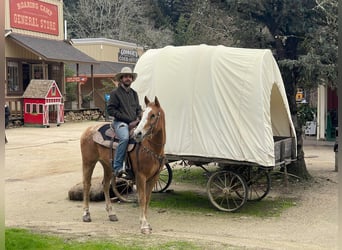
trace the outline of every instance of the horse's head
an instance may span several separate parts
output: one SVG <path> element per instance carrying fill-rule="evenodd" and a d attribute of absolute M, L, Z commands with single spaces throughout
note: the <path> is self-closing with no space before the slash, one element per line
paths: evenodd
<path fill-rule="evenodd" d="M 162 136 L 161 137 L 161 141 L 162 139 L 164 144 L 165 142 L 165 123 L 164 112 L 160 105 L 158 98 L 156 96 L 154 102 L 150 102 L 150 101 L 145 95 L 145 99 L 146 108 L 143 113 L 142 116 L 141 120 L 138 125 L 134 131 L 133 137 L 137 142 L 141 142 L 146 136 L 150 136 L 152 138 L 156 135 Z"/>

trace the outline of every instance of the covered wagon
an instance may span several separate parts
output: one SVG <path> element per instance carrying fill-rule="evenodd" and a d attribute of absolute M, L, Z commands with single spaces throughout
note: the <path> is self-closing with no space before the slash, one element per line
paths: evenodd
<path fill-rule="evenodd" d="M 222 165 L 257 166 L 266 169 L 271 168 L 277 165 L 287 163 L 296 158 L 296 135 L 290 112 L 283 81 L 277 64 L 270 50 L 266 49 L 246 49 L 221 46 L 196 45 L 179 47 L 169 46 L 159 49 L 149 49 L 138 61 L 134 70 L 139 76 L 132 86 L 138 93 L 142 106 L 144 95 L 152 99 L 157 96 L 163 107 L 166 114 L 166 120 L 167 142 L 165 148 L 166 156 L 169 161 L 175 161 L 184 159 L 203 162 L 215 162 Z M 226 171 L 217 177 L 227 178 Z M 237 172 L 232 170 L 233 178 Z M 230 211 L 230 208 L 222 208 Z"/>

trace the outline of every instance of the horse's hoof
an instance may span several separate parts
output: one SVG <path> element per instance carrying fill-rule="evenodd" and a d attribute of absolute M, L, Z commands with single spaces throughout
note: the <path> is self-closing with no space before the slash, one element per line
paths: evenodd
<path fill-rule="evenodd" d="M 141 228 L 141 233 L 144 234 L 151 234 L 152 233 L 152 229 L 149 225 L 149 227 Z"/>
<path fill-rule="evenodd" d="M 109 220 L 114 222 L 117 221 L 118 221 L 118 219 L 116 215 L 109 215 Z"/>
<path fill-rule="evenodd" d="M 83 222 L 91 222 L 91 218 L 89 214 L 85 215 L 83 217 Z"/>

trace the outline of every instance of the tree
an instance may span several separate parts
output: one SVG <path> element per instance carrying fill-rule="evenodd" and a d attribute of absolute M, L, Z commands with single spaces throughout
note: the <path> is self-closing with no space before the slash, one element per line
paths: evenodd
<path fill-rule="evenodd" d="M 307 84 L 307 86 L 317 86 L 317 84 L 324 84 L 336 81 L 336 75 L 337 53 L 335 44 L 337 44 L 337 22 L 335 23 L 337 16 L 337 1 L 309 0 L 298 1 L 288 0 L 260 0 L 256 1 L 240 0 L 239 2 L 231 0 L 226 0 L 227 6 L 227 10 L 233 11 L 238 18 L 235 21 L 235 25 L 239 27 L 242 32 L 236 35 L 235 38 L 239 46 L 244 46 L 262 48 L 268 47 L 272 49 L 277 60 L 283 77 L 292 116 L 296 129 L 298 142 L 297 149 L 298 154 L 297 161 L 291 165 L 289 171 L 300 176 L 305 179 L 311 177 L 307 171 L 304 158 L 301 124 L 297 122 L 297 111 L 295 99 L 297 84 Z M 322 38 L 319 34 L 322 32 L 327 33 L 327 29 L 333 29 L 332 35 Z M 335 24 L 329 28 L 325 20 L 331 20 Z M 327 45 L 322 47 L 318 46 L 324 39 Z"/>
<path fill-rule="evenodd" d="M 316 0 L 316 5 L 313 9 L 315 15 L 313 17 L 315 25 L 311 32 L 308 32 L 303 43 L 303 46 L 308 53 L 305 55 L 300 56 L 299 60 L 301 60 L 302 64 L 306 66 L 305 70 L 301 70 L 302 74 L 300 76 L 301 82 L 304 86 L 313 87 L 305 83 L 312 83 L 314 88 L 319 84 L 329 86 L 333 88 L 337 87 L 337 76 L 338 38 L 338 0 L 332 0 L 328 1 L 324 0 Z"/>
<path fill-rule="evenodd" d="M 88 38 L 101 37 L 137 43 L 142 46 L 154 47 L 165 46 L 172 40 L 172 33 L 167 26 L 159 26 L 157 30 L 154 21 L 148 18 L 150 12 L 152 11 L 151 2 L 140 0 L 133 1 L 119 0 L 115 1 L 107 0 L 97 0 L 93 1 L 81 0 L 75 1 L 65 1 L 64 6 L 64 16 L 68 23 L 68 35 L 72 38 Z M 146 10 L 144 13 L 142 10 Z"/>

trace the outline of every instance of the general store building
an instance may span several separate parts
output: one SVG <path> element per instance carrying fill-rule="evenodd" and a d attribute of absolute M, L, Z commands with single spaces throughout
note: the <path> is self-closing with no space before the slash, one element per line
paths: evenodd
<path fill-rule="evenodd" d="M 9 105 L 11 112 L 11 119 L 23 119 L 24 108 L 23 103 L 23 95 L 29 84 L 32 79 L 39 79 L 54 80 L 57 84 L 64 98 L 65 98 L 65 82 L 64 69 L 66 64 L 82 65 L 91 71 L 92 67 L 98 63 L 95 59 L 72 46 L 70 42 L 64 39 L 63 1 L 55 0 L 31 0 L 27 1 L 17 0 L 5 0 L 5 56 L 6 64 L 5 91 L 5 102 Z"/>

